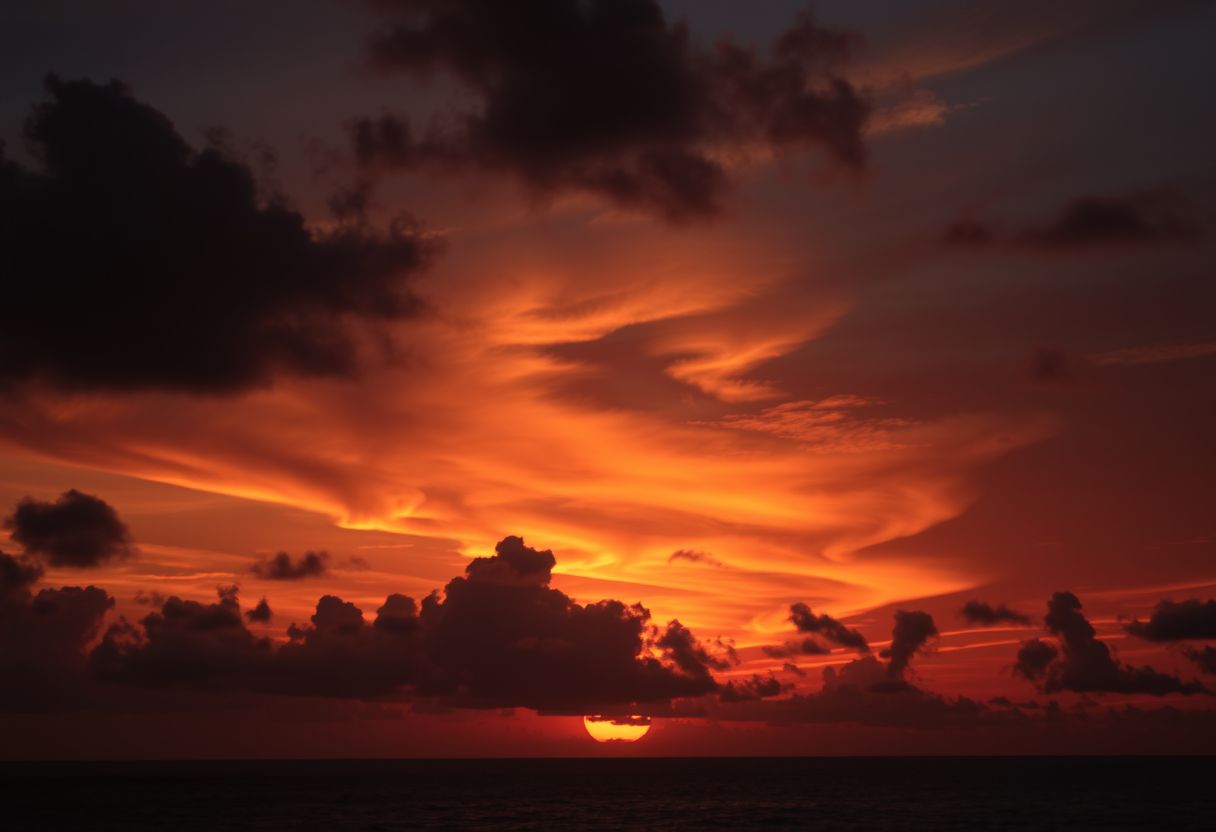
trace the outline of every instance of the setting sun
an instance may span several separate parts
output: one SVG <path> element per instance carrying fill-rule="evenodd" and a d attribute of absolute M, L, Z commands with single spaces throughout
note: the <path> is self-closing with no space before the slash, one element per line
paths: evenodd
<path fill-rule="evenodd" d="M 638 741 L 650 731 L 650 718 L 642 716 L 612 717 L 597 715 L 588 715 L 583 718 L 584 725 L 590 736 L 598 742 L 604 743 L 611 742 L 623 742 L 630 743 Z"/>

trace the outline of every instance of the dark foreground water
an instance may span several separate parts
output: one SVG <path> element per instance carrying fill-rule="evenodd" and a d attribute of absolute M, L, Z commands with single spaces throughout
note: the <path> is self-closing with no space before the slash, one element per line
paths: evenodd
<path fill-rule="evenodd" d="M 99 829 L 228 830 L 483 828 L 510 829 L 679 829 L 748 828 L 783 829 L 1216 829 L 1216 758 L 782 758 L 196 762 L 154 763 L 0 763 L 0 830 Z"/>

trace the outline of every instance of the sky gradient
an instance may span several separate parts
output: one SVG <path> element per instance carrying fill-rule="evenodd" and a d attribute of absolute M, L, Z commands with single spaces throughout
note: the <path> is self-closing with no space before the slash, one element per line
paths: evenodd
<path fill-rule="evenodd" d="M 1214 75 L 1216 11 L 1209 2 L 924 3 L 540 2 L 318 1 L 299 3 L 18 3 L 0 13 L 0 396 L 0 498 L 7 540 L 0 571 L 0 720 L 7 757 L 1207 752 L 1216 736 L 1216 442 L 1215 112 L 1201 81 Z M 582 717 L 650 718 L 647 736 L 631 745 L 591 741 Z"/>

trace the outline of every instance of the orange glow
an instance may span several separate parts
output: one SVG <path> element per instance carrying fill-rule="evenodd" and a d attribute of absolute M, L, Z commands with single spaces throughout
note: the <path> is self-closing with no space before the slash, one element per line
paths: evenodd
<path fill-rule="evenodd" d="M 602 743 L 613 742 L 621 742 L 630 743 L 638 741 L 648 733 L 651 727 L 649 718 L 638 716 L 620 717 L 616 718 L 596 715 L 588 715 L 583 718 L 584 725 L 589 735 L 595 740 Z"/>

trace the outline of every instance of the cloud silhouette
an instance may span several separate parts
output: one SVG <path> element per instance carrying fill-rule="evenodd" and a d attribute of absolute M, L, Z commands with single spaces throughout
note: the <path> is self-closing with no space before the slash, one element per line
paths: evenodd
<path fill-rule="evenodd" d="M 259 577 L 268 580 L 298 580 L 303 578 L 323 576 L 328 572 L 329 553 L 322 551 L 307 551 L 294 561 L 287 552 L 279 552 L 272 557 L 254 565 L 251 571 Z"/>
<path fill-rule="evenodd" d="M 351 131 L 357 156 L 366 167 L 467 168 L 510 172 L 539 194 L 573 190 L 594 193 L 619 206 L 646 210 L 674 219 L 713 215 L 730 183 L 722 151 L 752 146 L 771 151 L 814 146 L 845 167 L 860 168 L 866 156 L 861 134 L 870 109 L 861 94 L 836 71 L 856 41 L 852 34 L 824 27 L 805 14 L 775 40 L 766 56 L 723 39 L 709 50 L 695 44 L 682 24 L 669 24 L 656 0 L 569 0 L 505 4 L 483 0 L 390 0 L 373 4 L 386 22 L 369 43 L 370 62 L 378 71 L 426 77 L 443 70 L 471 94 L 474 102 L 447 123 L 434 122 L 422 133 L 404 116 L 387 115 L 355 121 Z"/>
<path fill-rule="evenodd" d="M 611 600 L 581 606 L 550 586 L 553 553 L 527 547 L 520 537 L 508 537 L 498 543 L 494 556 L 470 560 L 464 575 L 449 581 L 442 595 L 432 594 L 419 605 L 406 595 L 390 594 L 369 623 L 358 606 L 331 594 L 321 597 L 309 624 L 288 627 L 289 642 L 279 647 L 247 630 L 234 586 L 220 589 L 218 600 L 208 604 L 172 598 L 136 625 L 122 620 L 111 626 L 90 659 L 95 673 L 103 681 L 139 686 L 220 690 L 241 689 L 304 696 L 433 698 L 452 706 L 480 708 L 526 707 L 549 712 L 576 713 L 705 694 L 719 688 L 710 671 L 729 666 L 676 620 L 660 630 L 649 623 L 649 611 Z"/>
<path fill-rule="evenodd" d="M 967 602 L 959 613 L 969 623 L 990 626 L 1002 623 L 1009 623 L 1023 625 L 1028 625 L 1032 622 L 1029 617 L 1002 604 L 995 607 L 982 601 L 974 600 Z"/>
<path fill-rule="evenodd" d="M 1190 694 L 1210 693 L 1203 685 L 1197 682 L 1185 682 L 1175 676 L 1156 671 L 1151 667 L 1126 666 L 1112 655 L 1110 647 L 1096 638 L 1095 630 L 1083 614 L 1081 601 L 1071 592 L 1056 592 L 1049 601 L 1044 625 L 1059 641 L 1059 658 L 1045 663 L 1049 651 L 1037 640 L 1022 644 L 1015 669 L 1022 675 L 1034 679 L 1041 678 L 1044 692 L 1050 693 L 1062 691 L 1136 693 L 1163 695 L 1171 693 Z"/>
<path fill-rule="evenodd" d="M 790 606 L 790 620 L 799 632 L 816 634 L 837 644 L 863 652 L 868 652 L 869 646 L 863 635 L 855 629 L 849 629 L 837 620 L 826 614 L 815 615 L 806 604 L 799 602 Z"/>
<path fill-rule="evenodd" d="M 414 313 L 419 306 L 404 281 L 426 261 L 430 246 L 403 227 L 381 236 L 350 222 L 324 233 L 312 229 L 279 198 L 261 199 L 251 171 L 216 147 L 194 150 L 163 114 L 135 99 L 121 82 L 65 81 L 50 75 L 45 83 L 49 100 L 34 107 L 23 134 L 39 165 L 31 169 L 0 156 L 0 276 L 7 301 L 0 308 L 0 385 L 36 380 L 68 388 L 226 393 L 264 384 L 280 372 L 330 376 L 348 374 L 356 369 L 357 349 L 350 318 L 394 320 Z"/>
<path fill-rule="evenodd" d="M 1149 620 L 1145 623 L 1137 619 L 1124 626 L 1128 633 L 1150 641 L 1161 642 L 1195 639 L 1216 639 L 1216 599 L 1210 599 L 1205 602 L 1196 598 L 1179 602 L 1164 600 L 1158 602 Z"/>
<path fill-rule="evenodd" d="M 73 489 L 64 493 L 54 502 L 40 501 L 27 497 L 18 503 L 13 514 L 4 520 L 4 527 L 10 531 L 12 540 L 22 545 L 28 554 L 42 558 L 52 566 L 82 568 L 95 567 L 110 561 L 132 556 L 135 552 L 129 529 L 111 506 L 99 498 Z"/>
<path fill-rule="evenodd" d="M 977 247 L 1001 244 L 1045 250 L 1073 250 L 1087 247 L 1141 245 L 1192 241 L 1202 236 L 1203 230 L 1196 217 L 1194 207 L 1184 195 L 1172 189 L 1164 188 L 1113 196 L 1082 196 L 1069 201 L 1051 222 L 1009 230 L 996 224 L 971 218 L 960 219 L 948 226 L 941 240 L 948 246 Z"/>

